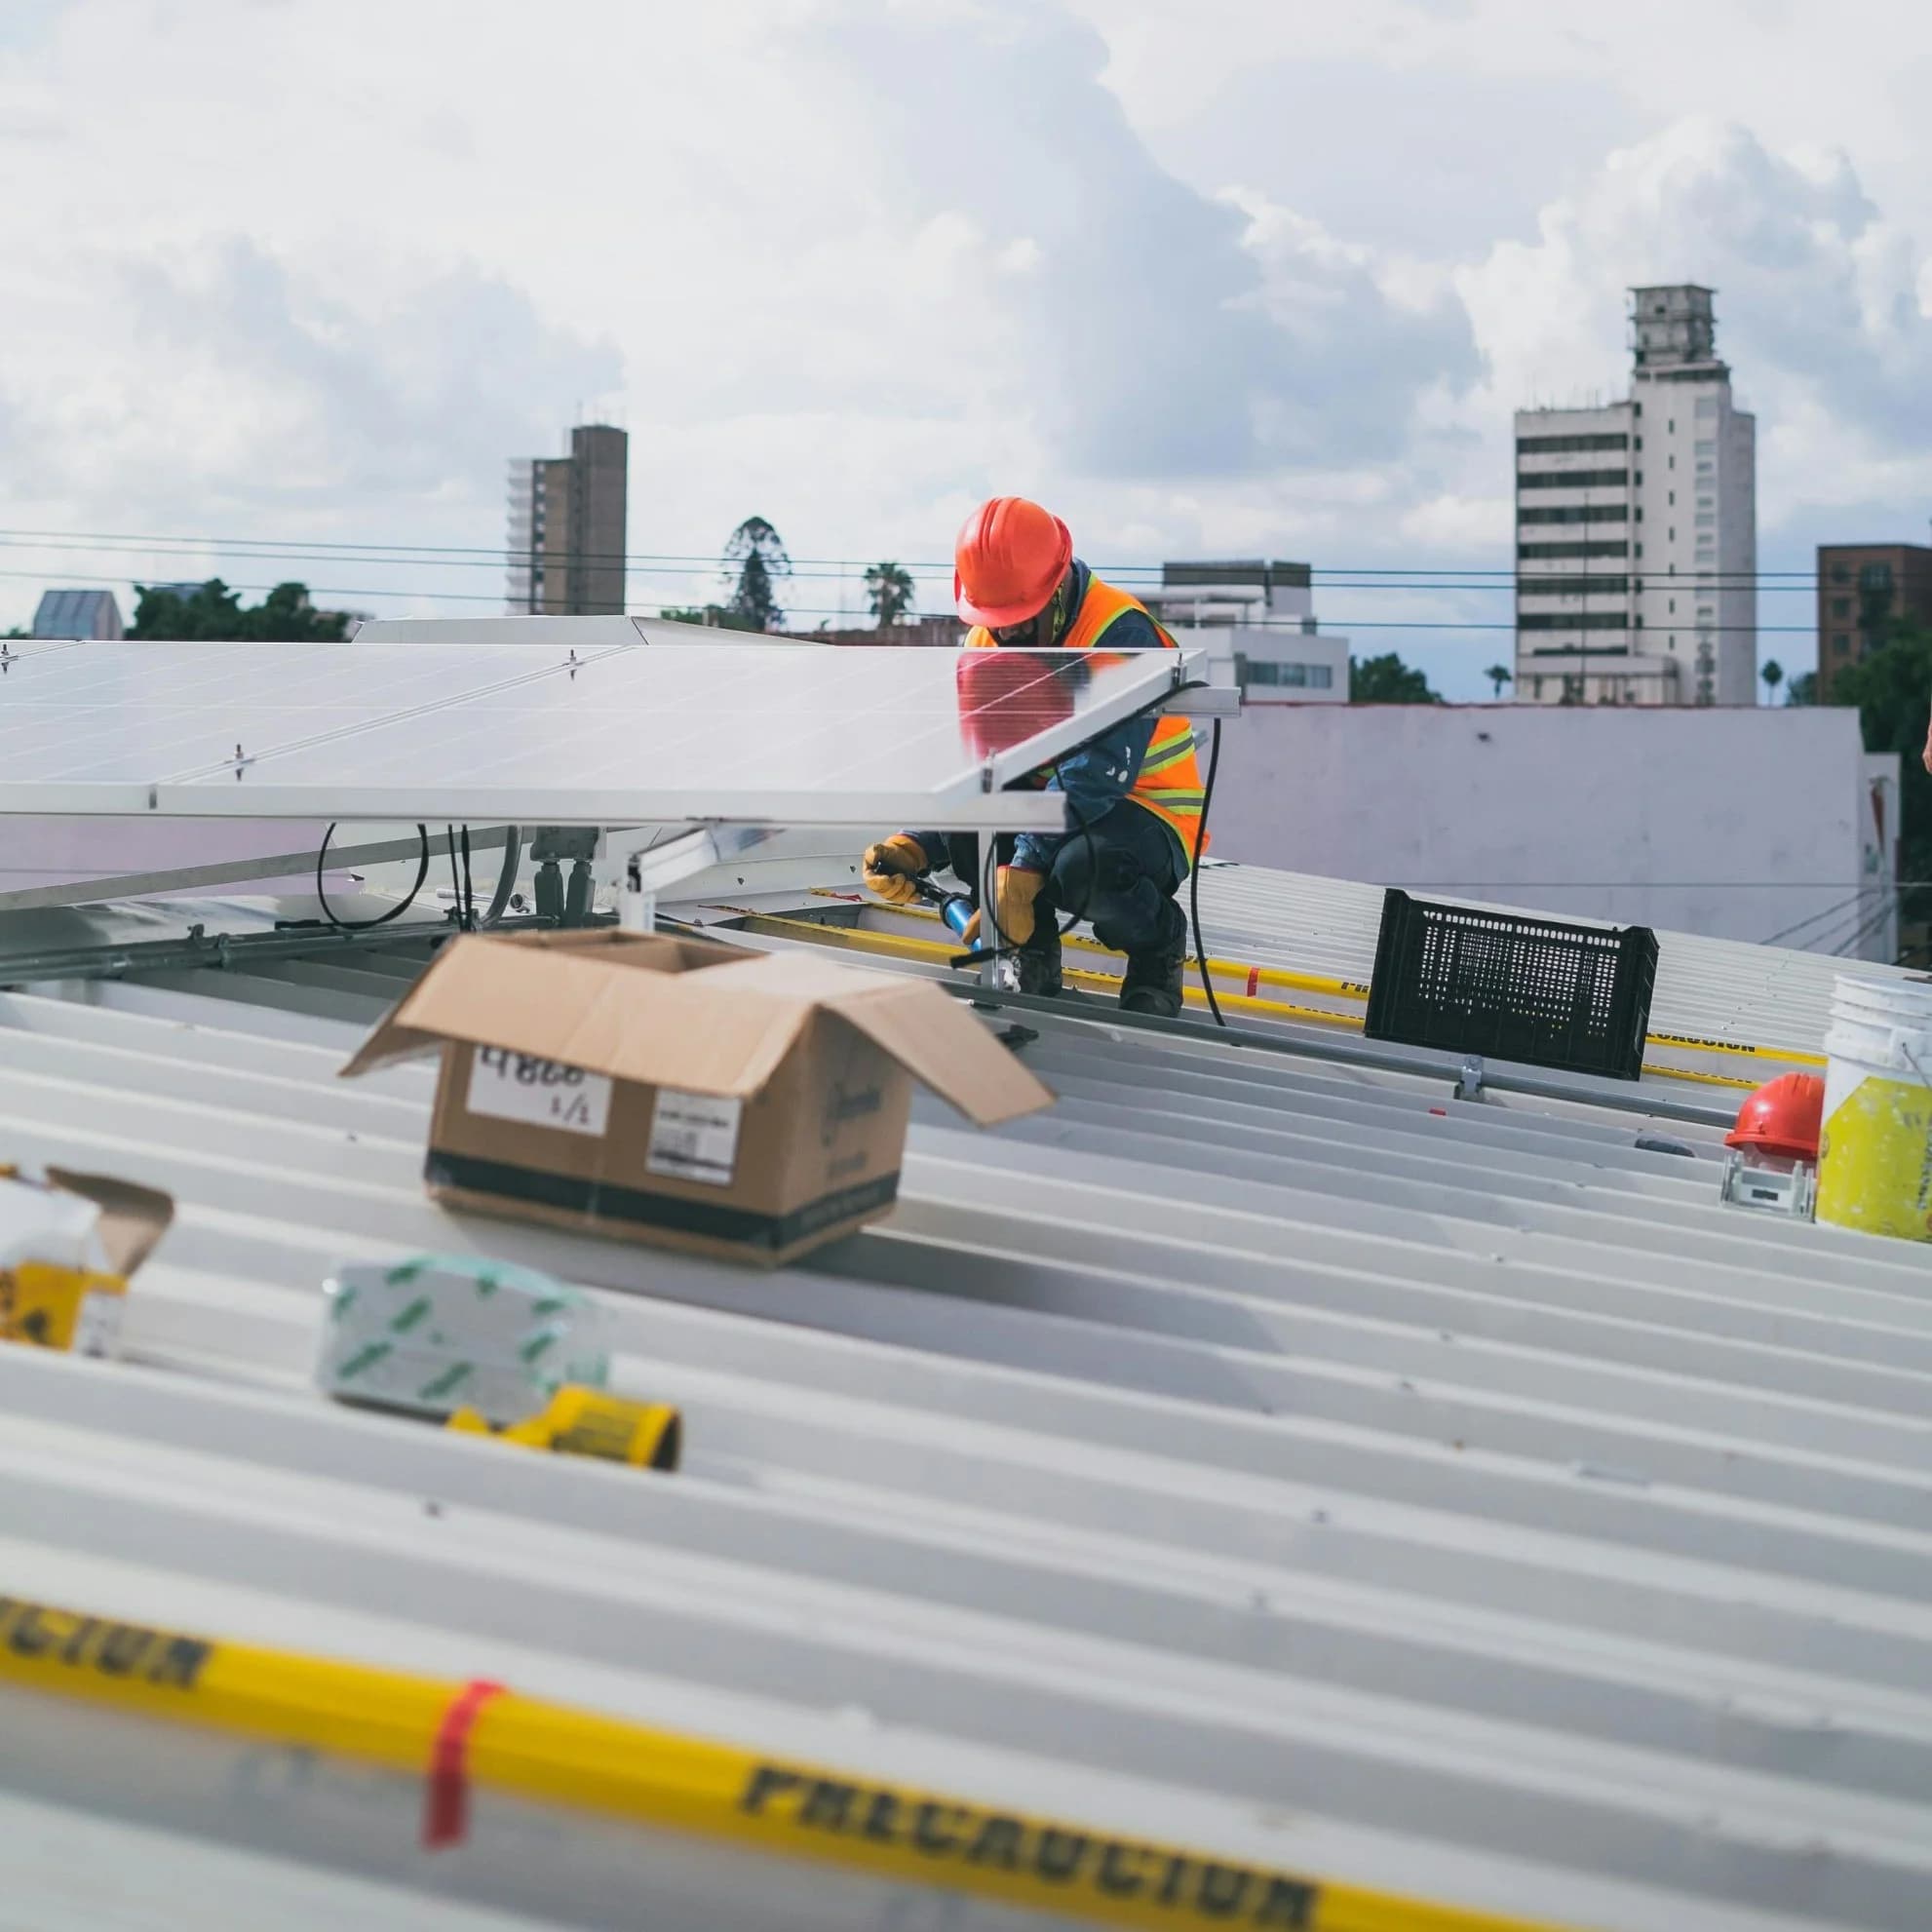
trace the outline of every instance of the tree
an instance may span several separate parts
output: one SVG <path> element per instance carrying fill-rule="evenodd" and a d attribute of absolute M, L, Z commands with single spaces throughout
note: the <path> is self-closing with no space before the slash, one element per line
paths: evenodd
<path fill-rule="evenodd" d="M 136 586 L 135 614 L 127 634 L 130 638 L 184 640 L 337 641 L 347 637 L 350 613 L 316 610 L 303 584 L 292 582 L 277 585 L 257 606 L 243 606 L 239 596 L 217 578 L 207 581 L 189 592 Z"/>
<path fill-rule="evenodd" d="M 1783 667 L 1774 659 L 1766 662 L 1760 670 L 1759 676 L 1766 687 L 1767 702 L 1773 704 L 1777 702 L 1776 693 L 1785 676 Z"/>
<path fill-rule="evenodd" d="M 703 626 L 743 632 L 759 630 L 758 625 L 750 618 L 720 604 L 709 603 L 703 606 L 660 608 L 659 616 L 664 621 Z"/>
<path fill-rule="evenodd" d="M 1815 671 L 1800 674 L 1790 680 L 1787 686 L 1786 705 L 1791 706 L 1814 706 L 1817 701 L 1817 675 Z"/>
<path fill-rule="evenodd" d="M 1442 702 L 1421 671 L 1406 666 L 1395 652 L 1372 658 L 1350 660 L 1349 696 L 1351 704 L 1430 704 Z"/>
<path fill-rule="evenodd" d="M 1901 877 L 1912 880 L 1932 880 L 1932 779 L 1921 763 L 1932 695 L 1932 630 L 1887 620 L 1878 634 L 1882 639 L 1868 656 L 1837 671 L 1832 684 L 1832 703 L 1857 707 L 1867 753 L 1895 753 L 1901 755 L 1900 848 Z M 1925 917 L 1932 894 L 1921 889 L 1901 894 L 1901 915 L 1909 921 Z"/>
<path fill-rule="evenodd" d="M 781 628 L 785 613 L 776 600 L 775 580 L 792 575 L 792 565 L 779 533 L 764 518 L 753 516 L 742 522 L 732 533 L 724 552 L 725 577 L 728 582 L 735 566 L 737 582 L 725 608 L 748 621 L 742 628 L 764 632 Z"/>
<path fill-rule="evenodd" d="M 909 573 L 899 562 L 887 560 L 867 568 L 864 580 L 869 594 L 869 607 L 882 631 L 912 614 L 916 588 Z"/>
<path fill-rule="evenodd" d="M 1492 682 L 1495 695 L 1499 700 L 1504 684 L 1513 682 L 1513 674 L 1510 669 L 1502 665 L 1498 664 L 1490 666 L 1484 675 Z"/>

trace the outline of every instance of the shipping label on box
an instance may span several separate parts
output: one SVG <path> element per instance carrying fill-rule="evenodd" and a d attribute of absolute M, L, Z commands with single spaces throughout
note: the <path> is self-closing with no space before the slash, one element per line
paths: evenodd
<path fill-rule="evenodd" d="M 487 1047 L 473 1056 L 467 1091 L 467 1106 L 470 1113 L 601 1138 L 607 1129 L 613 1082 L 607 1077 L 547 1059 Z"/>

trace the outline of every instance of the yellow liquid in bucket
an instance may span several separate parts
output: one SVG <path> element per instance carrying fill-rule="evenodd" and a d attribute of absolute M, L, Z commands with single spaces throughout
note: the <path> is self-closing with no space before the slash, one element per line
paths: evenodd
<path fill-rule="evenodd" d="M 1932 1242 L 1932 1089 L 1919 1082 L 1904 1082 L 1872 1075 L 1859 1081 L 1826 1119 L 1821 1144 L 1816 1210 L 1817 1220 L 1878 1235 Z"/>

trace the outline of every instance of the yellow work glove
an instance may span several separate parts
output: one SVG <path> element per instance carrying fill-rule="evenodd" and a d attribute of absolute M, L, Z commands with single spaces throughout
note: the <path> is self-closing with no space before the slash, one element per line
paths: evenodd
<path fill-rule="evenodd" d="M 995 884 L 995 914 L 1001 944 L 1018 947 L 1026 945 L 1033 936 L 1036 923 L 1034 904 L 1045 882 L 1044 875 L 1036 871 L 1002 866 L 997 869 Z M 969 946 L 979 944 L 980 914 L 976 911 L 968 922 L 964 937 Z"/>
<path fill-rule="evenodd" d="M 908 904 L 917 896 L 913 881 L 929 869 L 929 861 L 921 846 L 909 836 L 900 833 L 869 846 L 863 856 L 863 882 L 868 889 L 889 904 Z"/>

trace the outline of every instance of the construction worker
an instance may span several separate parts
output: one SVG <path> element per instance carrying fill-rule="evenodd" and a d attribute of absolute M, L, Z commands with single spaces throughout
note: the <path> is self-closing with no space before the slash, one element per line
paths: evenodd
<path fill-rule="evenodd" d="M 1188 721 L 1148 714 L 1107 731 L 1044 774 L 1045 787 L 1064 792 L 1077 830 L 1062 834 L 1023 833 L 1000 840 L 994 909 L 995 944 L 1012 949 L 1018 990 L 1050 996 L 1062 990 L 1061 917 L 1089 920 L 1099 941 L 1127 957 L 1119 1004 L 1128 1011 L 1173 1018 L 1181 1011 L 1188 923 L 1175 897 L 1203 848 L 1203 786 Z M 1064 650 L 1175 648 L 1175 641 L 1133 597 L 1100 580 L 1075 556 L 1065 522 L 1028 499 L 1007 496 L 989 499 L 967 519 L 955 545 L 955 599 L 971 649 Z M 913 879 L 948 868 L 978 903 L 982 880 L 977 837 L 920 831 L 900 832 L 869 847 L 864 858 L 864 884 L 888 903 L 905 904 L 916 897 Z M 979 913 L 966 936 L 977 939 Z"/>

